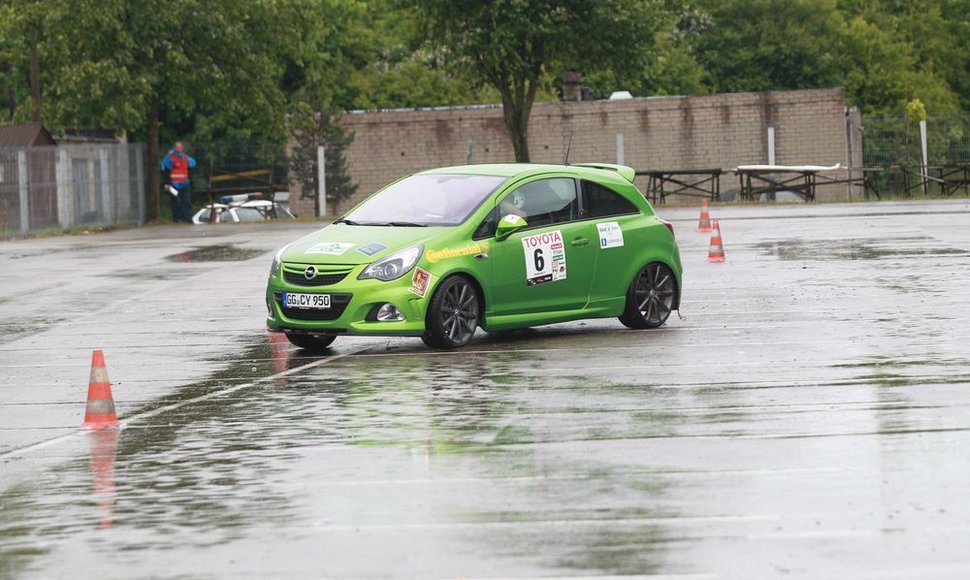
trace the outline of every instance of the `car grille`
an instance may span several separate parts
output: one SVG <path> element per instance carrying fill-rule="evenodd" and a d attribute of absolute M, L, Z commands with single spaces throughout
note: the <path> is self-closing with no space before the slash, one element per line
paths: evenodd
<path fill-rule="evenodd" d="M 280 306 L 283 316 L 292 320 L 309 321 L 326 321 L 335 320 L 341 316 L 351 301 L 352 294 L 330 294 L 331 298 L 331 308 L 327 309 L 309 309 L 287 308 L 282 305 L 282 292 L 277 291 L 275 294 L 276 303 Z"/>
<path fill-rule="evenodd" d="M 286 282 L 293 285 L 305 287 L 318 287 L 327 286 L 339 283 L 349 274 L 352 269 L 343 266 L 337 267 L 329 267 L 325 265 L 315 266 L 317 270 L 316 276 L 311 279 L 307 279 L 304 273 L 307 265 L 284 265 L 283 270 L 283 277 Z"/>

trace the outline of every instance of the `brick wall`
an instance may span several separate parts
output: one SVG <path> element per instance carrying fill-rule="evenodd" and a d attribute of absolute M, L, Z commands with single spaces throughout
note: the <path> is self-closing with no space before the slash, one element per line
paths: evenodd
<path fill-rule="evenodd" d="M 727 94 L 704 96 L 641 98 L 619 101 L 536 103 L 530 122 L 530 149 L 533 162 L 561 163 L 572 132 L 571 161 L 617 162 L 617 133 L 623 133 L 624 163 L 638 169 L 733 168 L 741 164 L 768 163 L 767 126 L 775 127 L 776 164 L 846 164 L 848 154 L 844 97 L 842 89 Z M 344 211 L 380 187 L 400 176 L 433 167 L 474 163 L 508 162 L 514 159 L 511 144 L 504 127 L 500 105 L 433 109 L 347 113 L 341 122 L 356 135 L 346 154 L 352 178 L 359 184 L 358 194 L 329 213 Z M 823 199 L 845 197 L 846 188 L 838 185 L 819 192 Z M 735 177 L 731 173 L 722 177 L 722 192 L 737 186 Z"/>

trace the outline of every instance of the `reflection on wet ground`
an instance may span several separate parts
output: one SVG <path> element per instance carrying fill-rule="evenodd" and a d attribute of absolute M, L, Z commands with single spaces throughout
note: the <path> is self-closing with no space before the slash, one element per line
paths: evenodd
<path fill-rule="evenodd" d="M 606 352 L 560 350 L 582 336 L 533 330 L 531 348 L 502 348 L 521 343 L 491 338 L 464 354 L 437 354 L 406 343 L 400 352 L 354 355 L 287 376 L 281 374 L 322 360 L 285 346 L 285 337 L 271 334 L 238 360 L 246 375 L 269 378 L 221 396 L 245 376 L 231 369 L 149 406 L 154 415 L 119 432 L 86 433 L 90 456 L 70 461 L 0 495 L 0 559 L 6 576 L 61 576 L 71 571 L 62 555 L 92 550 L 110 572 L 149 562 L 172 575 L 299 576 L 324 570 L 328 575 L 369 577 L 386 573 L 390 562 L 405 576 L 702 573 L 718 569 L 695 553 L 729 549 L 738 533 L 777 539 L 811 537 L 822 529 L 875 531 L 893 526 L 882 510 L 886 497 L 871 495 L 875 477 L 903 492 L 922 479 L 910 461 L 898 464 L 890 457 L 911 446 L 902 439 L 888 440 L 883 454 L 870 454 L 875 441 L 826 446 L 838 437 L 919 435 L 924 452 L 966 438 L 967 407 L 941 421 L 946 404 L 936 398 L 946 383 L 930 386 L 872 373 L 873 367 L 834 365 L 828 380 L 806 385 L 767 381 L 758 369 L 738 372 L 736 387 L 685 384 L 649 373 L 618 380 L 595 370 Z M 619 343 L 609 353 L 613 369 L 646 370 L 639 348 Z M 970 515 L 966 508 L 926 498 L 917 512 L 897 506 L 920 523 L 923 510 L 951 509 L 960 518 Z M 259 552 L 258 564 L 242 555 Z"/>
<path fill-rule="evenodd" d="M 158 269 L 124 269 L 102 274 L 99 276 L 109 278 L 118 278 L 140 280 L 152 280 L 159 281 L 183 279 L 196 275 L 196 272 L 190 270 L 178 269 L 172 269 L 159 271 Z"/>
<path fill-rule="evenodd" d="M 784 240 L 759 243 L 755 246 L 768 255 L 775 256 L 783 260 L 872 260 L 913 257 L 924 258 L 936 256 L 970 256 L 970 252 L 959 248 L 940 246 L 936 240 L 926 236 L 889 239 L 884 238 L 864 239 L 819 239 L 809 240 L 802 238 L 795 238 Z"/>
<path fill-rule="evenodd" d="M 216 262 L 245 261 L 265 254 L 268 250 L 241 248 L 231 244 L 221 244 L 219 245 L 210 245 L 167 256 L 166 259 L 173 262 Z"/>
<path fill-rule="evenodd" d="M 675 578 L 875 577 L 970 578 L 970 467 L 959 452 L 970 444 L 968 296 L 970 256 L 952 244 L 912 234 L 833 242 L 832 229 L 795 240 L 769 237 L 765 220 L 731 224 L 727 263 L 706 265 L 706 238 L 682 236 L 688 279 L 686 317 L 656 332 L 629 332 L 611 319 L 480 337 L 462 352 L 430 352 L 417 340 L 340 338 L 325 357 L 293 349 L 282 335 L 254 333 L 230 360 L 216 350 L 204 361 L 223 370 L 155 399 L 119 407 L 130 424 L 121 432 L 83 433 L 73 446 L 54 446 L 0 463 L 0 468 L 27 464 L 30 475 L 0 489 L 0 578 L 65 578 L 90 569 L 103 576 L 218 577 L 405 577 L 414 578 L 662 575 Z M 256 297 L 253 328 L 262 314 Z"/>

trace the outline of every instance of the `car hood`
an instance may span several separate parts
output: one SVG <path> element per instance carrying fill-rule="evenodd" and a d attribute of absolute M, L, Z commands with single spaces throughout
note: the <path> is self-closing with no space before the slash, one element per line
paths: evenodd
<path fill-rule="evenodd" d="M 332 224 L 298 240 L 287 247 L 282 256 L 283 262 L 305 264 L 331 264 L 354 265 L 373 262 L 395 252 L 420 243 L 423 243 L 453 228 L 435 227 L 354 226 L 343 224 Z"/>

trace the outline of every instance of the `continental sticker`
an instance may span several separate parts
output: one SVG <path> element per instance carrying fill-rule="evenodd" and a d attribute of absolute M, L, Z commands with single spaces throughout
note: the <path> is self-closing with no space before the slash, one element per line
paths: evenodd
<path fill-rule="evenodd" d="M 620 247 L 624 246 L 624 240 L 622 231 L 618 223 L 614 221 L 596 224 L 599 236 L 599 245 L 601 249 Z"/>
<path fill-rule="evenodd" d="M 478 242 L 466 246 L 455 248 L 446 248 L 439 250 L 427 250 L 425 254 L 426 259 L 432 263 L 437 263 L 443 260 L 453 258 L 471 256 L 483 253 L 487 253 L 489 248 L 488 244 L 484 242 Z"/>
<path fill-rule="evenodd" d="M 382 251 L 387 249 L 389 246 L 380 242 L 375 241 L 359 247 L 358 246 L 357 251 L 362 253 L 368 256 L 372 256 Z"/>
<path fill-rule="evenodd" d="M 430 285 L 432 274 L 429 272 L 419 267 L 416 268 L 412 277 L 410 292 L 420 297 L 424 297 Z"/>
<path fill-rule="evenodd" d="M 566 279 L 567 273 L 565 251 L 561 232 L 558 230 L 551 232 L 524 237 L 522 241 L 526 268 L 526 281 L 529 286 Z"/>
<path fill-rule="evenodd" d="M 337 242 L 321 242 L 323 243 L 318 243 L 306 250 L 306 254 L 342 255 L 348 250 L 352 248 L 356 245 L 355 243 Z"/>

